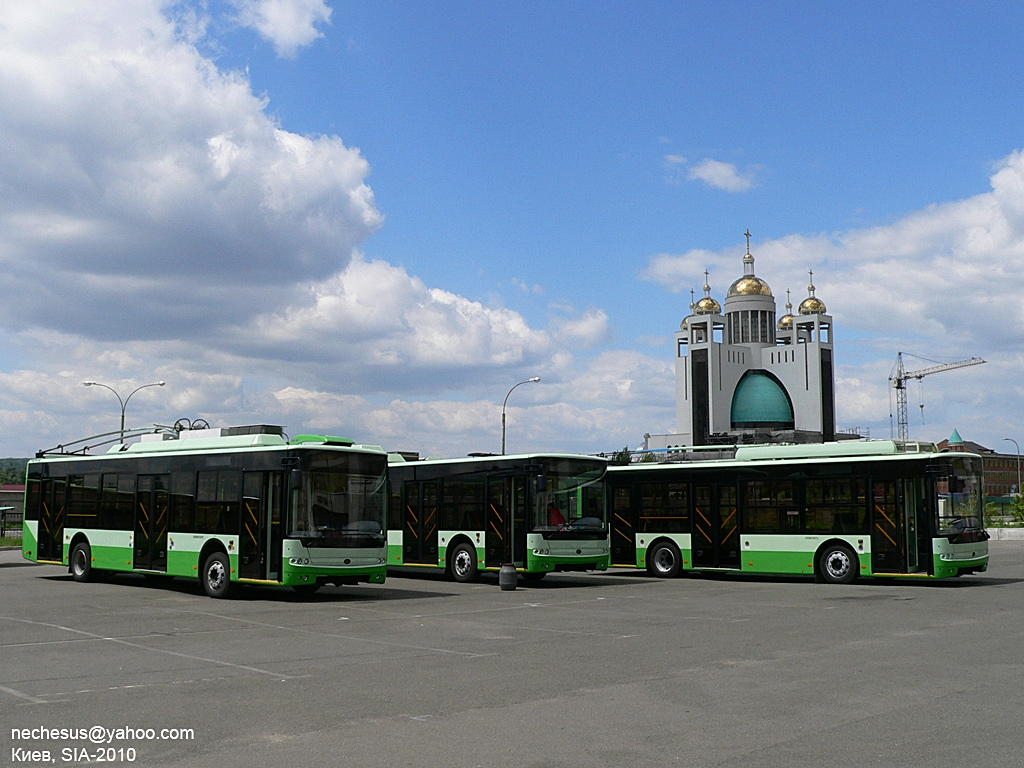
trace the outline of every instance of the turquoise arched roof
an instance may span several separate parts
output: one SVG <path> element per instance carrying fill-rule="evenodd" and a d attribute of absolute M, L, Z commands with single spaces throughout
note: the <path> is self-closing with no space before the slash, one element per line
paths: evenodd
<path fill-rule="evenodd" d="M 752 427 L 793 428 L 794 422 L 793 410 L 788 395 L 776 379 L 762 371 L 751 371 L 744 375 L 737 386 L 733 396 L 731 411 L 731 420 L 733 427 Z"/>

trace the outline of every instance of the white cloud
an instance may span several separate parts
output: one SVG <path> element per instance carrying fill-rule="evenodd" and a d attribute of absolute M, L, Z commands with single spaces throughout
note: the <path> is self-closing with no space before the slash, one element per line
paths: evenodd
<path fill-rule="evenodd" d="M 551 325 L 554 338 L 568 346 L 579 346 L 588 349 L 608 340 L 610 336 L 609 318 L 606 311 L 592 307 L 573 317 L 558 317 L 553 320 Z"/>
<path fill-rule="evenodd" d="M 383 221 L 366 180 L 370 167 L 364 158 L 336 137 L 305 137 L 283 130 L 266 112 L 266 103 L 240 74 L 220 71 L 161 14 L 158 0 L 100 3 L 11 1 L 0 8 L 0 167 L 5 205 L 0 214 L 0 269 L 10 298 L 0 310 L 11 324 L 37 324 L 114 337 L 126 330 L 123 317 L 133 317 L 132 334 L 147 328 L 152 337 L 196 333 L 244 318 L 258 306 L 285 294 L 264 287 L 279 284 L 282 271 L 296 280 L 325 278 L 344 267 L 352 253 Z M 75 303 L 59 302 L 59 295 L 77 295 Z"/>
<path fill-rule="evenodd" d="M 794 306 L 807 295 L 808 269 L 813 269 L 817 296 L 823 300 L 841 328 L 917 339 L 937 350 L 982 350 L 994 344 L 1021 339 L 1024 334 L 1024 310 L 1019 297 L 1019 274 L 1024 261 L 1024 153 L 1017 151 L 1000 161 L 991 177 L 992 190 L 964 200 L 931 206 L 887 225 L 826 235 L 796 235 L 752 245 L 757 274 L 766 279 L 783 302 L 786 288 L 792 288 Z M 712 295 L 724 300 L 725 290 L 739 272 L 741 247 L 721 252 L 694 250 L 680 255 L 660 254 L 652 258 L 643 276 L 678 292 L 702 286 L 704 267 L 711 269 Z"/>
<path fill-rule="evenodd" d="M 254 29 L 265 39 L 272 43 L 279 57 L 292 59 L 300 48 L 310 45 L 323 35 L 317 25 L 330 23 L 332 10 L 324 0 L 232 0 L 238 11 L 238 20 L 244 26 Z"/>
<path fill-rule="evenodd" d="M 692 180 L 700 180 L 714 188 L 729 192 L 742 192 L 749 191 L 754 185 L 754 177 L 752 173 L 740 173 L 736 165 L 708 158 L 690 167 L 688 171 L 688 178 Z"/>

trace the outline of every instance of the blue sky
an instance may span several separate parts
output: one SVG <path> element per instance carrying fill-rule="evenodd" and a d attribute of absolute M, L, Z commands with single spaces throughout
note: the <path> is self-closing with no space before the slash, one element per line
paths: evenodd
<path fill-rule="evenodd" d="M 890 436 L 888 374 L 898 350 L 940 362 L 980 355 L 988 364 L 924 379 L 924 424 L 911 388 L 912 437 L 939 440 L 953 431 L 996 448 L 1005 435 L 1024 441 L 1018 412 L 1024 323 L 1019 276 L 1024 263 L 1024 86 L 1019 38 L 1024 8 L 1014 3 L 866 3 L 326 2 L 322 0 L 212 0 L 208 2 L 8 0 L 0 9 L 0 262 L 7 297 L 0 307 L 0 455 L 20 455 L 117 426 L 114 395 L 80 385 L 89 378 L 125 391 L 161 378 L 168 386 L 139 393 L 129 404 L 130 425 L 203 417 L 216 425 L 277 422 L 290 432 L 325 431 L 400 449 L 448 455 L 500 448 L 500 405 L 511 384 L 538 374 L 543 381 L 517 390 L 509 406 L 509 449 L 603 451 L 641 443 L 643 434 L 675 430 L 673 336 L 707 270 L 717 299 L 740 273 L 748 227 L 758 272 L 773 288 L 781 314 L 787 288 L 797 304 L 806 294 L 808 270 L 836 322 L 838 426 Z"/>

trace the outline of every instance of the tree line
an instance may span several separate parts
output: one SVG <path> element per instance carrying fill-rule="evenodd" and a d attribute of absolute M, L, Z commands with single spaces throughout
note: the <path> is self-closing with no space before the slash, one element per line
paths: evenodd
<path fill-rule="evenodd" d="M 0 484 L 24 484 L 25 480 L 26 465 L 29 459 L 25 458 L 4 458 L 0 460 Z"/>

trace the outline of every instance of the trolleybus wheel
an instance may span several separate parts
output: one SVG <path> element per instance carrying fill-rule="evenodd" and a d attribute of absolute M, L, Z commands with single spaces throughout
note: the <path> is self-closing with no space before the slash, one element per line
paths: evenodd
<path fill-rule="evenodd" d="M 649 565 L 649 569 L 652 574 L 660 578 L 673 578 L 679 574 L 681 567 L 681 555 L 679 549 L 672 541 L 661 541 L 654 545 L 648 554 L 647 560 Z"/>
<path fill-rule="evenodd" d="M 536 572 L 529 572 L 523 573 L 524 582 L 528 585 L 533 585 L 537 584 L 547 575 L 548 571 L 538 571 Z"/>
<path fill-rule="evenodd" d="M 819 561 L 821 576 L 828 583 L 847 584 L 853 581 L 857 575 L 857 559 L 855 554 L 846 546 L 839 544 L 834 544 L 827 547 L 823 550 Z"/>
<path fill-rule="evenodd" d="M 293 585 L 293 590 L 304 598 L 312 597 L 319 589 L 321 585 L 317 582 L 306 584 Z"/>
<path fill-rule="evenodd" d="M 452 577 L 456 582 L 465 583 L 475 581 L 478 575 L 477 564 L 477 556 L 475 548 L 466 542 L 462 542 L 455 547 L 450 557 L 450 572 Z"/>
<path fill-rule="evenodd" d="M 80 582 L 86 582 L 90 581 L 92 577 L 91 554 L 91 548 L 88 542 L 83 541 L 76 544 L 73 549 L 70 556 L 70 566 L 72 575 L 74 580 Z"/>
<path fill-rule="evenodd" d="M 207 557 L 202 570 L 201 579 L 204 590 L 210 597 L 219 598 L 225 597 L 228 593 L 230 588 L 230 562 L 227 556 L 221 552 L 214 552 Z"/>

